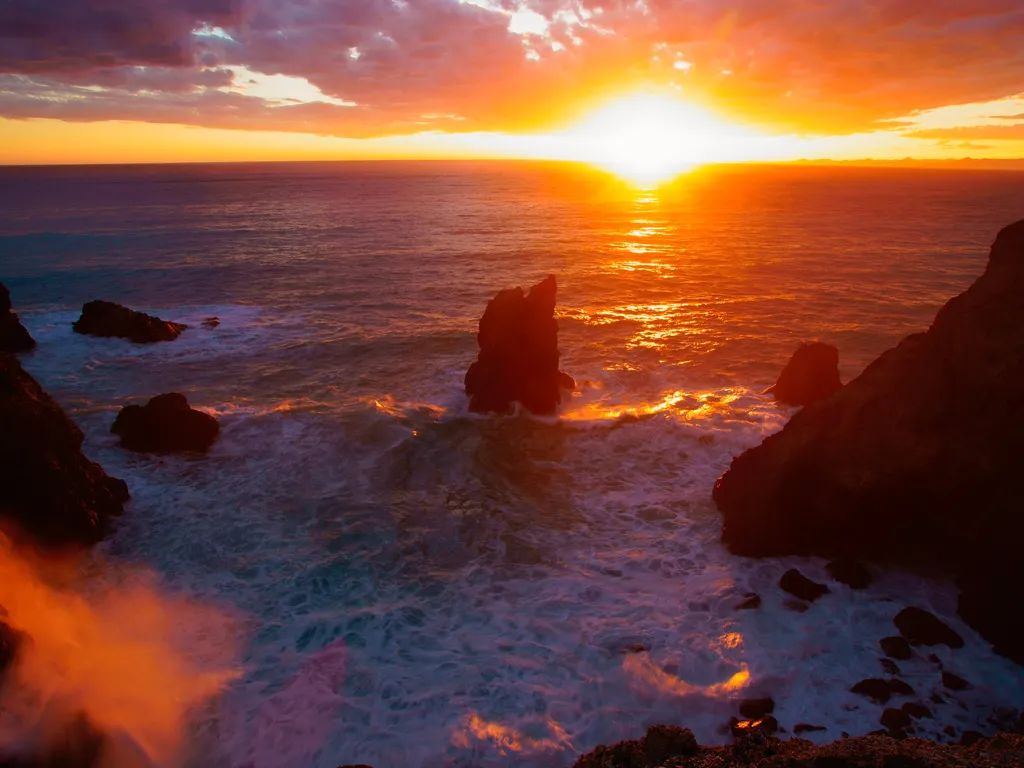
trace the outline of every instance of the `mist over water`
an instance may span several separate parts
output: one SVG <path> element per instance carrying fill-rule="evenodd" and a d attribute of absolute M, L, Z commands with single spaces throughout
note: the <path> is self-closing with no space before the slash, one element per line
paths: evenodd
<path fill-rule="evenodd" d="M 0 273 L 39 348 L 23 362 L 84 429 L 87 454 L 129 484 L 134 498 L 100 557 L 153 569 L 164 585 L 238 616 L 242 672 L 222 693 L 193 709 L 181 763 L 199 766 L 334 766 L 351 761 L 387 766 L 567 766 L 576 753 L 665 721 L 690 726 L 702 742 L 722 741 L 738 696 L 772 694 L 781 725 L 824 724 L 823 740 L 876 729 L 880 708 L 847 691 L 855 681 L 880 675 L 878 639 L 894 633 L 891 617 L 907 603 L 931 609 L 967 639 L 965 650 L 935 650 L 950 669 L 970 678 L 973 689 L 930 703 L 941 684 L 935 666 L 923 658 L 900 663 L 903 676 L 936 716 L 917 723 L 919 732 L 939 735 L 945 725 L 983 730 L 1000 707 L 1024 707 L 1022 674 L 956 618 L 953 585 L 901 572 L 880 572 L 871 589 L 856 593 L 839 584 L 802 614 L 787 608 L 777 578 L 792 565 L 824 582 L 824 562 L 814 559 L 746 560 L 725 552 L 709 490 L 732 456 L 783 425 L 790 414 L 762 395 L 799 341 L 819 338 L 838 345 L 844 381 L 906 334 L 926 328 L 937 308 L 979 276 L 995 232 L 1024 212 L 1024 173 L 727 167 L 694 172 L 662 191 L 638 191 L 601 174 L 559 165 L 422 163 L 0 169 Z M 581 384 L 558 420 L 468 416 L 461 379 L 476 351 L 475 324 L 496 289 L 534 283 L 550 272 L 558 274 L 561 366 Z M 206 458 L 146 457 L 123 452 L 107 430 L 122 403 L 176 390 L 222 419 L 222 437 Z M 173 343 L 140 346 L 70 332 L 83 301 L 106 298 L 194 326 Z M 748 591 L 763 596 L 759 611 L 734 610 Z"/>

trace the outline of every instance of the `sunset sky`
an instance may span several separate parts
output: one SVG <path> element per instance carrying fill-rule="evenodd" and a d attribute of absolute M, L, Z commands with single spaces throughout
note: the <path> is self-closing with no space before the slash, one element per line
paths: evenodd
<path fill-rule="evenodd" d="M 357 157 L 546 157 L 601 161 L 640 144 L 652 152 L 676 152 L 678 162 L 820 158 L 1024 158 L 1024 5 L 1018 0 L 731 0 L 50 0 L 0 1 L 0 163 L 352 158 Z"/>

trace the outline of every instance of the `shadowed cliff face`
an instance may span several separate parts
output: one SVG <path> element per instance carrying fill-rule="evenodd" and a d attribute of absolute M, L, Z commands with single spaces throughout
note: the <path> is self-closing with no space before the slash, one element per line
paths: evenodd
<path fill-rule="evenodd" d="M 21 323 L 17 315 L 13 312 L 10 296 L 6 287 L 0 282 L 0 352 L 17 353 L 29 351 L 35 347 L 35 342 Z"/>
<path fill-rule="evenodd" d="M 794 553 L 866 557 L 939 566 L 958 574 L 962 587 L 961 614 L 1002 652 L 1024 661 L 1024 623 L 1009 601 L 1011 591 L 1024 573 L 1019 550 L 1024 532 L 1022 471 L 1024 460 L 1024 225 L 1023 220 L 1002 230 L 992 247 L 987 269 L 970 289 L 945 304 L 926 333 L 912 335 L 882 355 L 839 392 L 798 412 L 782 431 L 736 458 L 714 488 L 714 498 L 724 517 L 723 539 L 734 553 L 757 556 Z"/>

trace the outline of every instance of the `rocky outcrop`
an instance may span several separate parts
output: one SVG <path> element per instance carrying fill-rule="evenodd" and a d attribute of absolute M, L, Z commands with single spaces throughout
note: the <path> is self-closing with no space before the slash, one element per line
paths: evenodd
<path fill-rule="evenodd" d="M 765 392 L 774 396 L 777 401 L 790 405 L 804 406 L 824 398 L 842 388 L 838 367 L 838 349 L 834 346 L 819 342 L 803 343 L 798 347 L 781 373 L 776 383 Z"/>
<path fill-rule="evenodd" d="M 470 398 L 470 411 L 508 413 L 517 402 L 533 414 L 553 414 L 561 400 L 561 391 L 576 389 L 572 378 L 558 369 L 559 357 L 555 313 L 556 279 L 552 274 L 525 293 L 521 288 L 502 290 L 489 302 L 479 324 L 478 342 L 480 350 L 477 361 L 471 365 L 465 376 L 465 389 Z"/>
<path fill-rule="evenodd" d="M 99 300 L 94 300 L 83 305 L 81 316 L 73 325 L 74 332 L 103 337 L 118 337 L 127 339 L 137 343 L 149 343 L 174 340 L 186 329 L 186 325 L 168 321 L 140 312 L 128 308 L 116 303 Z"/>
<path fill-rule="evenodd" d="M 168 393 L 151 398 L 145 406 L 129 405 L 121 409 L 110 430 L 120 436 L 122 446 L 131 450 L 150 453 L 169 453 L 191 451 L 206 452 L 219 434 L 219 423 L 212 415 L 191 408 L 186 397 L 178 393 Z"/>
<path fill-rule="evenodd" d="M 980 738 L 969 746 L 940 744 L 917 738 L 894 738 L 888 735 L 874 735 L 841 739 L 829 744 L 817 745 L 802 739 L 781 740 L 755 730 L 738 738 L 731 745 L 708 747 L 699 746 L 689 730 L 667 726 L 652 726 L 643 739 L 623 741 L 611 746 L 600 746 L 575 761 L 574 768 L 737 768 L 951 768 L 1024 765 L 1024 736 L 1004 732 L 990 738 Z M 894 709 L 895 714 L 883 714 L 884 721 L 900 731 L 910 726 L 909 713 Z M 805 726 L 801 730 L 816 730 L 816 726 Z M 665 732 L 674 736 L 666 743 Z"/>
<path fill-rule="evenodd" d="M 112 518 L 120 513 L 129 496 L 125 482 L 108 476 L 99 465 L 88 460 L 81 452 L 83 434 L 58 405 L 20 365 L 12 355 L 0 354 L 0 510 L 0 517 L 13 525 L 17 533 L 30 535 L 43 545 L 91 544 L 103 537 Z"/>
<path fill-rule="evenodd" d="M 960 614 L 994 644 L 997 650 L 1024 662 L 1024 614 L 1017 609 L 1017 587 L 1024 575 L 1020 546 L 1024 533 L 1024 484 L 1020 480 L 1024 457 L 1024 237 L 1024 220 L 1001 230 L 993 246 L 985 273 L 968 289 L 941 308 L 928 332 L 912 335 L 877 359 L 840 391 L 797 412 L 783 430 L 736 458 L 716 484 L 713 496 L 724 517 L 723 540 L 733 552 L 748 555 L 812 554 L 864 558 L 948 569 L 960 578 Z"/>
<path fill-rule="evenodd" d="M 28 351 L 34 348 L 36 343 L 21 323 L 17 315 L 12 310 L 12 306 L 8 289 L 0 282 L 0 353 L 19 353 Z"/>

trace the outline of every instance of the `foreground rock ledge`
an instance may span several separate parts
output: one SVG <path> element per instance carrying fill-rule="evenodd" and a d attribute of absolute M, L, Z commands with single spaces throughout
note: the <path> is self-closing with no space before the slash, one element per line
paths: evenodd
<path fill-rule="evenodd" d="M 741 738 L 729 746 L 699 747 L 689 730 L 667 726 L 653 726 L 642 739 L 621 742 L 612 746 L 598 748 L 578 758 L 573 768 L 945 768 L 992 768 L 1024 765 L 1024 735 L 1002 733 L 988 739 L 981 739 L 970 746 L 946 745 L 916 738 L 897 740 L 888 736 L 877 735 L 843 739 L 820 746 L 801 739 L 783 740 L 755 735 Z"/>
<path fill-rule="evenodd" d="M 575 389 L 574 379 L 558 370 L 559 358 L 557 324 L 554 315 L 557 287 L 554 275 L 550 275 L 525 294 L 520 287 L 500 291 L 488 304 L 479 324 L 478 342 L 480 349 L 477 361 L 470 366 L 465 377 L 465 389 L 470 398 L 470 410 L 474 412 L 510 413 L 517 402 L 536 415 L 553 414 L 561 400 L 561 389 Z"/>
<path fill-rule="evenodd" d="M 150 343 L 174 340 L 188 327 L 184 324 L 168 321 L 140 312 L 128 308 L 116 303 L 99 300 L 94 300 L 83 305 L 81 316 L 73 325 L 73 330 L 78 333 L 103 337 L 118 337 L 127 339 L 137 343 Z"/>
<path fill-rule="evenodd" d="M 783 430 L 736 458 L 714 488 L 714 498 L 724 517 L 723 540 L 734 553 L 755 556 L 802 554 L 866 558 L 943 569 L 957 576 L 961 585 L 960 614 L 1003 653 L 1024 662 L 1024 612 L 1019 611 L 1018 586 L 1024 573 L 1020 547 L 1024 532 L 1024 329 L 1024 224 L 1024 220 L 1001 230 L 992 248 L 986 271 L 969 289 L 944 305 L 927 332 L 913 335 L 883 354 L 840 391 L 797 412 Z"/>
<path fill-rule="evenodd" d="M 113 517 L 120 514 L 129 496 L 125 482 L 108 476 L 99 465 L 88 460 L 81 451 L 83 434 L 58 405 L 20 365 L 12 355 L 0 354 L 0 515 L 4 522 L 13 525 L 16 533 L 29 535 L 38 543 L 46 546 L 89 545 L 101 539 Z"/>

